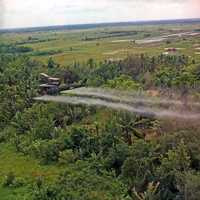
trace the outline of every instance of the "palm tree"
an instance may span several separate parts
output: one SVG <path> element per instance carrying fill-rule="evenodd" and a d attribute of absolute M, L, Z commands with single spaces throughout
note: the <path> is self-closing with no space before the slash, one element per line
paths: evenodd
<path fill-rule="evenodd" d="M 128 145 L 132 145 L 132 136 L 134 136 L 140 139 L 144 139 L 145 137 L 144 133 L 142 133 L 142 129 L 152 128 L 154 125 L 154 121 L 148 118 L 146 118 L 139 116 L 128 114 L 130 113 L 123 112 L 120 116 L 118 122 L 118 126 L 120 127 L 123 134 L 123 136 L 125 140 L 128 144 Z"/>

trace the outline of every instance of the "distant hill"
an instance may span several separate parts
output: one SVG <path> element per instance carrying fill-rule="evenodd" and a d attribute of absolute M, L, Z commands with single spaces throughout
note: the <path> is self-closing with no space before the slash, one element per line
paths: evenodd
<path fill-rule="evenodd" d="M 196 23 L 200 23 L 200 18 L 197 18 L 193 19 L 183 19 L 165 20 L 160 20 L 142 21 L 124 22 L 105 23 L 84 24 L 65 25 L 47 26 L 43 27 L 39 27 L 21 28 L 4 29 L 0 29 L 0 33 L 7 33 L 12 32 L 16 33 L 25 32 L 41 32 L 48 31 L 71 30 L 90 29 L 94 28 L 111 27 L 123 26 L 136 25 L 154 25 L 159 24 L 157 25 L 166 24 L 183 24 Z"/>

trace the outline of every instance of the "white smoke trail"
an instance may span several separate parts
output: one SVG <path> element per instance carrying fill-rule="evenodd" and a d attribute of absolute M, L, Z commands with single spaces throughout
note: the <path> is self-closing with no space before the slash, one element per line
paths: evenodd
<path fill-rule="evenodd" d="M 77 105 L 97 106 L 98 106 L 111 108 L 117 110 L 123 110 L 141 115 L 148 117 L 155 117 L 160 119 L 165 118 L 176 118 L 186 120 L 191 120 L 200 119 L 200 114 L 198 114 L 190 112 L 182 112 L 172 111 L 160 109 L 141 107 L 136 107 L 123 103 L 118 103 L 106 101 L 107 100 L 89 98 L 85 97 L 81 97 L 63 96 L 41 96 L 43 97 L 39 97 L 35 98 L 35 100 L 40 101 L 54 102 L 70 104 Z"/>
<path fill-rule="evenodd" d="M 118 102 L 130 104 L 138 103 L 141 104 L 159 105 L 174 106 L 182 106 L 184 105 L 183 102 L 176 100 L 164 99 L 152 97 L 148 97 L 140 92 L 125 92 L 114 90 L 109 89 L 93 88 L 79 88 L 77 89 L 69 90 L 62 93 L 65 94 L 82 97 L 90 97 L 105 100 Z M 200 103 L 196 102 L 188 102 L 187 105 L 193 107 L 200 107 Z"/>

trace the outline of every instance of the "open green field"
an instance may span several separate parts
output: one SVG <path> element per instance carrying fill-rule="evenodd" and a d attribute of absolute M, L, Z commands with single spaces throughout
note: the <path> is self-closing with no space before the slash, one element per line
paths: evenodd
<path fill-rule="evenodd" d="M 38 177 L 42 177 L 47 181 L 51 181 L 55 179 L 63 169 L 61 166 L 49 165 L 41 165 L 41 163 L 37 160 L 25 155 L 17 153 L 15 149 L 10 145 L 8 145 L 0 144 L 0 199 L 3 200 L 19 200 L 27 198 L 30 199 L 29 192 L 34 185 L 33 183 Z M 23 176 L 23 183 L 22 187 L 18 188 L 17 187 L 9 188 L 3 186 L 3 182 L 4 182 L 6 176 L 11 172 L 15 174 L 16 178 L 20 180 Z M 25 185 L 30 184 L 28 187 Z"/>
<path fill-rule="evenodd" d="M 34 51 L 28 54 L 39 61 L 46 62 L 51 55 L 57 63 L 66 66 L 74 62 L 85 62 L 91 58 L 98 60 L 98 61 L 108 59 L 121 59 L 127 56 L 127 54 L 137 54 L 146 53 L 150 55 L 156 55 L 164 52 L 166 47 L 167 48 L 171 47 L 179 49 L 177 53 L 189 55 L 199 59 L 198 48 L 200 44 L 200 35 L 192 36 L 182 36 L 184 37 L 173 36 L 159 42 L 143 43 L 142 39 L 149 40 L 153 38 L 161 36 L 198 30 L 199 24 L 166 25 L 164 26 L 158 25 L 135 25 L 123 27 L 111 27 L 82 30 L 51 31 L 41 32 L 13 33 L 2 34 L 0 38 L 0 42 L 15 44 L 32 48 Z"/>

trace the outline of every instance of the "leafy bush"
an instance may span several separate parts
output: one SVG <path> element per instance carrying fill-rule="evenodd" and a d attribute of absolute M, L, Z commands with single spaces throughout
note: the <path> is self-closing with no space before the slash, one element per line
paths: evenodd
<path fill-rule="evenodd" d="M 20 178 L 17 178 L 13 172 L 9 172 L 6 176 L 4 180 L 3 181 L 3 186 L 6 187 L 12 187 L 16 188 L 21 187 L 24 185 L 24 180 Z"/>
<path fill-rule="evenodd" d="M 105 83 L 105 87 L 117 89 L 124 90 L 138 90 L 142 88 L 139 83 L 136 83 L 130 76 L 124 75 L 122 75 L 112 80 L 108 80 L 106 84 Z"/>
<path fill-rule="evenodd" d="M 76 161 L 77 159 L 78 161 L 78 155 L 75 153 L 70 149 L 66 150 L 65 150 L 61 152 L 60 151 L 59 158 L 59 164 L 62 164 L 60 165 L 64 164 L 75 163 Z"/>
<path fill-rule="evenodd" d="M 92 199 L 101 200 L 107 199 L 112 200 L 118 199 L 120 200 L 124 199 L 123 194 L 125 189 L 123 185 L 118 181 L 113 178 L 112 173 L 102 172 L 101 176 L 96 174 L 96 172 L 89 167 L 89 163 L 84 162 L 78 162 L 73 170 L 69 170 L 67 171 L 59 177 L 59 180 L 51 185 L 44 185 L 40 190 L 36 189 L 34 193 L 34 199 L 41 200 L 47 199 L 51 200 L 56 199 L 60 199 L 83 200 L 94 200 Z"/>

